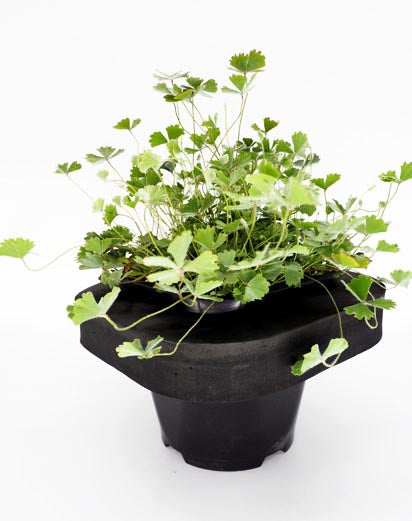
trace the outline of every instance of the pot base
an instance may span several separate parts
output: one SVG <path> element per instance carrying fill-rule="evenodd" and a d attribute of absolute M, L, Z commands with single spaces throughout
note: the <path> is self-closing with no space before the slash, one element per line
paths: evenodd
<path fill-rule="evenodd" d="M 304 386 L 304 382 L 290 388 L 255 399 L 239 402 L 195 402 L 168 397 L 156 393 L 152 393 L 161 428 L 162 439 L 165 446 L 170 446 L 181 452 L 186 463 L 204 469 L 220 471 L 234 471 L 251 469 L 261 466 L 266 457 L 278 451 L 286 452 L 292 445 L 297 414 Z"/>

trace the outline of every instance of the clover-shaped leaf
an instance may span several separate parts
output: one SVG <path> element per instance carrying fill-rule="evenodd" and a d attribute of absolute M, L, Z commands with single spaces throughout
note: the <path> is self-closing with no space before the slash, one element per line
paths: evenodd
<path fill-rule="evenodd" d="M 68 315 L 75 325 L 79 325 L 89 320 L 105 316 L 108 311 L 115 301 L 121 290 L 117 287 L 115 287 L 97 302 L 92 292 L 83 293 L 81 297 L 75 301 L 73 305 L 67 306 Z"/>
<path fill-rule="evenodd" d="M 55 171 L 56 174 L 63 174 L 67 175 L 82 168 L 81 164 L 76 161 L 69 163 L 58 164 L 57 167 Z"/>
<path fill-rule="evenodd" d="M 317 365 L 324 363 L 332 356 L 338 356 L 348 348 L 348 342 L 344 337 L 331 339 L 323 354 L 321 354 L 318 344 L 313 345 L 310 351 L 304 355 L 302 359 L 298 360 L 291 368 L 292 374 L 296 376 L 300 376 Z"/>
<path fill-rule="evenodd" d="M 141 123 L 141 119 L 139 118 L 131 120 L 129 118 L 125 118 L 121 120 L 112 128 L 118 129 L 127 130 L 131 131 L 133 129 L 138 125 Z"/>
<path fill-rule="evenodd" d="M 161 352 L 162 346 L 160 345 L 164 338 L 159 336 L 153 339 L 148 341 L 144 349 L 140 339 L 135 339 L 131 342 L 127 341 L 116 347 L 116 351 L 119 357 L 122 358 L 134 356 L 140 359 L 147 359 L 151 358 L 157 354 Z"/>

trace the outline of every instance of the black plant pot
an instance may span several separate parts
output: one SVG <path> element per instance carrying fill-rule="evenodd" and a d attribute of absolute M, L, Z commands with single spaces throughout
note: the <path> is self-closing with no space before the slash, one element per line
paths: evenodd
<path fill-rule="evenodd" d="M 242 470 L 260 466 L 268 455 L 279 450 L 287 452 L 292 443 L 296 418 L 305 380 L 325 370 L 325 366 L 319 366 L 298 377 L 291 375 L 290 366 L 316 343 L 325 348 L 330 338 L 339 336 L 336 311 L 324 288 L 312 281 L 304 281 L 301 288 L 279 287 L 270 292 L 264 299 L 233 310 L 233 303 L 220 304 L 222 312 L 207 314 L 173 356 L 139 360 L 135 358 L 118 358 L 115 346 L 138 337 L 144 342 L 160 334 L 164 339 L 163 350 L 172 350 L 176 342 L 198 317 L 181 304 L 140 324 L 136 329 L 118 333 L 103 319 L 92 320 L 81 325 L 81 343 L 94 354 L 152 392 L 164 442 L 181 452 L 186 462 L 199 467 L 216 470 Z M 125 284 L 118 299 L 110 310 L 111 317 L 120 325 L 126 325 L 145 315 L 168 305 L 174 296 L 156 292 L 150 287 L 140 284 Z M 344 332 L 350 347 L 341 355 L 340 363 L 370 348 L 380 340 L 382 333 L 382 310 L 378 311 L 379 328 L 370 329 L 362 322 L 341 312 Z M 333 295 L 339 309 L 355 302 L 336 277 L 324 277 L 322 281 Z M 98 299 L 109 290 L 106 286 L 99 284 L 87 289 Z M 371 289 L 375 298 L 383 296 L 385 291 L 375 283 Z"/>

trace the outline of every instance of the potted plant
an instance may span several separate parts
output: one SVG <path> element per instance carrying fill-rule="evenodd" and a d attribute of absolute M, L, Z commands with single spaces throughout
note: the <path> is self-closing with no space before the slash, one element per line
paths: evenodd
<path fill-rule="evenodd" d="M 333 193 L 341 175 L 316 176 L 311 172 L 318 160 L 303 132 L 295 132 L 288 141 L 277 136 L 278 121 L 267 117 L 243 134 L 242 125 L 250 90 L 265 66 L 265 57 L 256 50 L 230 58 L 231 75 L 220 91 L 238 97 L 239 109 L 232 121 L 205 113 L 197 100 L 202 96 L 210 97 L 219 90 L 216 81 L 192 76 L 188 73 L 158 74 L 155 89 L 161 93 L 174 114 L 175 121 L 150 135 L 149 145 L 141 151 L 135 130 L 141 119 L 124 118 L 113 127 L 129 133 L 139 149 L 131 158 L 130 172 L 120 172 L 115 160 L 124 150 L 106 146 L 86 155 L 87 163 L 104 166 L 96 175 L 117 190 L 110 201 L 99 198 L 93 201 L 93 210 L 102 213 L 104 228 L 87 234 L 76 258 L 81 269 L 98 269 L 100 283 L 80 293 L 67 309 L 74 324 L 81 326 L 81 342 L 87 349 L 152 391 L 164 441 L 181 451 L 186 461 L 197 466 L 220 470 L 238 470 L 259 466 L 269 453 L 290 448 L 304 380 L 375 345 L 380 340 L 382 311 L 396 305 L 385 297 L 385 290 L 410 283 L 412 272 L 394 269 L 387 278 L 374 278 L 366 273 L 376 253 L 397 253 L 399 246 L 381 238 L 388 228 L 384 213 L 401 185 L 412 177 L 412 163 L 403 163 L 398 174 L 392 170 L 379 176 L 388 188 L 386 199 L 373 208 L 365 208 L 361 197 L 337 198 Z M 28 267 L 26 259 L 34 247 L 33 241 L 16 237 L 0 243 L 0 255 L 18 258 Z M 56 173 L 81 186 L 73 178 L 83 166 L 75 160 L 57 165 Z"/>

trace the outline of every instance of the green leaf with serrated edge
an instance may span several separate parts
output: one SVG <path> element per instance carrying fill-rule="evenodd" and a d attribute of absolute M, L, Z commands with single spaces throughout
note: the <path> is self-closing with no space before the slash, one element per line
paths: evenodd
<path fill-rule="evenodd" d="M 290 143 L 287 142 L 283 140 L 278 140 L 276 146 L 276 151 L 290 154 L 293 154 L 293 150 L 290 144 Z"/>
<path fill-rule="evenodd" d="M 406 271 L 398 269 L 391 272 L 390 275 L 395 284 L 400 286 L 407 287 L 412 280 L 412 271 Z"/>
<path fill-rule="evenodd" d="M 341 337 L 339 338 L 334 338 L 330 340 L 328 345 L 324 352 L 322 354 L 322 359 L 326 361 L 326 360 L 332 356 L 335 356 L 340 354 L 348 348 L 348 343 L 346 339 Z"/>
<path fill-rule="evenodd" d="M 217 92 L 218 87 L 216 81 L 213 79 L 209 79 L 202 84 L 201 89 L 202 92 L 213 93 Z"/>
<path fill-rule="evenodd" d="M 123 275 L 122 270 L 118 270 L 114 271 L 104 270 L 101 274 L 99 278 L 100 282 L 110 287 L 111 288 L 113 288 L 119 285 L 122 279 Z"/>
<path fill-rule="evenodd" d="M 365 301 L 368 295 L 371 286 L 373 281 L 371 277 L 364 275 L 359 275 L 358 277 L 353 279 L 348 283 L 342 281 L 343 285 L 360 301 Z"/>
<path fill-rule="evenodd" d="M 234 74 L 229 77 L 229 79 L 231 82 L 239 92 L 242 92 L 247 82 L 247 79 L 245 75 L 238 75 Z"/>
<path fill-rule="evenodd" d="M 193 237 L 190 231 L 184 231 L 179 235 L 172 240 L 167 249 L 167 252 L 174 258 L 175 262 L 178 267 L 182 267 L 184 263 L 189 247 L 193 239 Z"/>
<path fill-rule="evenodd" d="M 403 163 L 401 167 L 400 178 L 401 181 L 405 181 L 411 179 L 412 179 L 412 162 L 408 163 Z"/>
<path fill-rule="evenodd" d="M 265 58 L 260 51 L 252 50 L 247 54 L 243 54 L 243 53 L 232 56 L 230 60 L 230 65 L 235 69 L 243 73 L 253 72 L 261 70 L 265 65 Z"/>
<path fill-rule="evenodd" d="M 243 303 L 252 302 L 252 301 L 261 299 L 264 295 L 268 293 L 270 285 L 266 278 L 262 274 L 258 274 L 252 278 L 247 284 L 243 295 L 241 299 Z"/>
<path fill-rule="evenodd" d="M 234 262 L 236 255 L 236 251 L 234 250 L 225 250 L 223 251 L 218 253 L 218 259 L 219 263 L 226 267 L 226 268 L 231 266 Z"/>
<path fill-rule="evenodd" d="M 303 157 L 305 156 L 305 152 L 309 147 L 309 145 L 307 135 L 302 132 L 295 132 L 292 136 L 293 149 L 296 155 Z"/>
<path fill-rule="evenodd" d="M 140 154 L 136 155 L 136 163 L 138 167 L 141 172 L 146 173 L 150 169 L 158 170 L 163 162 L 163 161 L 159 155 L 153 153 L 151 150 L 146 150 Z"/>
<path fill-rule="evenodd" d="M 319 345 L 315 343 L 312 347 L 310 352 L 303 355 L 303 359 L 299 360 L 292 366 L 291 371 L 294 376 L 300 376 L 309 370 L 317 365 L 322 362 L 322 357 L 319 349 Z"/>
<path fill-rule="evenodd" d="M 290 287 L 294 286 L 299 288 L 301 281 L 304 277 L 304 273 L 302 267 L 299 263 L 287 263 L 285 267 L 284 275 L 286 284 Z"/>
<path fill-rule="evenodd" d="M 125 151 L 122 149 L 116 149 L 112 147 L 101 147 L 96 150 L 102 155 L 90 154 L 86 154 L 86 159 L 89 163 L 96 164 L 100 163 L 104 161 L 108 161 L 113 158 Z"/>
<path fill-rule="evenodd" d="M 366 305 L 362 303 L 358 303 L 356 304 L 344 307 L 344 310 L 346 314 L 350 315 L 354 315 L 358 320 L 362 320 L 364 319 L 368 320 L 373 317 L 374 317 L 374 312 Z"/>
<path fill-rule="evenodd" d="M 56 174 L 65 174 L 67 175 L 82 168 L 81 164 L 76 161 L 75 161 L 71 163 L 65 163 L 57 165 L 57 167 L 55 171 Z"/>
<path fill-rule="evenodd" d="M 166 128 L 166 130 L 169 140 L 172 140 L 177 139 L 184 134 L 184 131 L 180 125 L 171 125 Z"/>
<path fill-rule="evenodd" d="M 105 207 L 104 211 L 104 215 L 103 219 L 106 224 L 110 225 L 117 216 L 118 215 L 116 206 L 111 204 Z"/>
<path fill-rule="evenodd" d="M 384 252 L 388 252 L 395 253 L 399 252 L 399 246 L 396 244 L 391 244 L 387 242 L 384 240 L 380 240 L 376 248 L 376 251 Z"/>
<path fill-rule="evenodd" d="M 279 122 L 272 119 L 268 117 L 265 117 L 263 121 L 264 125 L 264 129 L 265 133 L 267 133 L 271 130 L 275 128 L 279 125 Z"/>
<path fill-rule="evenodd" d="M 167 140 L 163 133 L 159 131 L 157 131 L 152 133 L 149 139 L 150 146 L 154 147 L 162 145 L 167 143 Z"/>
<path fill-rule="evenodd" d="M 133 356 L 135 356 L 141 359 L 148 359 L 161 352 L 162 346 L 158 345 L 165 339 L 158 335 L 155 339 L 148 341 L 146 346 L 144 349 L 140 340 L 141 339 L 135 339 L 131 342 L 126 342 L 116 347 L 116 351 L 119 357 L 122 358 Z"/>
<path fill-rule="evenodd" d="M 92 269 L 103 268 L 103 260 L 101 254 L 85 251 L 81 251 L 77 256 L 77 260 L 80 265 L 79 269 L 83 270 L 88 269 Z"/>
<path fill-rule="evenodd" d="M 380 180 L 384 181 L 385 182 L 399 182 L 399 179 L 398 179 L 395 171 L 389 171 L 385 173 L 383 173 L 379 176 Z"/>
<path fill-rule="evenodd" d="M 104 316 L 108 311 L 115 301 L 120 292 L 120 288 L 114 288 L 100 299 L 97 303 L 92 292 L 83 293 L 81 297 L 74 302 L 74 304 L 67 307 L 68 316 L 69 316 L 75 325 L 79 325 L 89 320 Z"/>
<path fill-rule="evenodd" d="M 374 215 L 365 217 L 364 222 L 359 225 L 355 227 L 356 231 L 365 235 L 377 233 L 382 233 L 387 231 L 388 225 L 382 218 L 378 218 Z"/>
<path fill-rule="evenodd" d="M 84 245 L 84 249 L 87 251 L 101 254 L 108 250 L 112 245 L 112 241 L 109 239 L 101 239 L 97 237 L 94 237 L 87 240 L 86 241 Z"/>
<path fill-rule="evenodd" d="M 392 309 L 396 307 L 396 303 L 392 300 L 383 298 L 377 298 L 379 299 L 375 299 L 367 301 L 367 305 L 377 308 L 388 310 Z"/>
<path fill-rule="evenodd" d="M 340 174 L 328 174 L 325 179 L 321 178 L 316 178 L 311 180 L 311 182 L 320 188 L 324 190 L 328 190 L 327 189 L 338 181 L 339 181 L 341 177 Z"/>
<path fill-rule="evenodd" d="M 143 260 L 144 265 L 149 266 L 156 267 L 160 267 L 174 269 L 177 267 L 176 265 L 170 258 L 158 256 L 152 256 L 148 257 L 145 257 Z"/>
<path fill-rule="evenodd" d="M 35 244 L 31 240 L 20 238 L 10 238 L 3 240 L 0 244 L 0 256 L 5 256 L 22 259 L 34 248 Z"/>
<path fill-rule="evenodd" d="M 184 271 L 194 272 L 203 275 L 212 273 L 218 269 L 218 263 L 217 265 L 218 258 L 215 254 L 208 250 L 203 252 L 197 257 L 195 259 L 188 262 L 184 265 Z"/>
<path fill-rule="evenodd" d="M 125 118 L 121 120 L 112 128 L 118 129 L 129 130 L 129 131 L 136 127 L 139 123 L 140 125 L 141 119 L 139 118 L 135 119 L 131 121 L 130 120 L 129 118 Z"/>
<path fill-rule="evenodd" d="M 265 174 L 274 178 L 275 179 L 277 179 L 282 175 L 277 167 L 273 165 L 273 163 L 267 160 L 262 160 L 260 163 L 258 168 L 259 172 Z"/>

